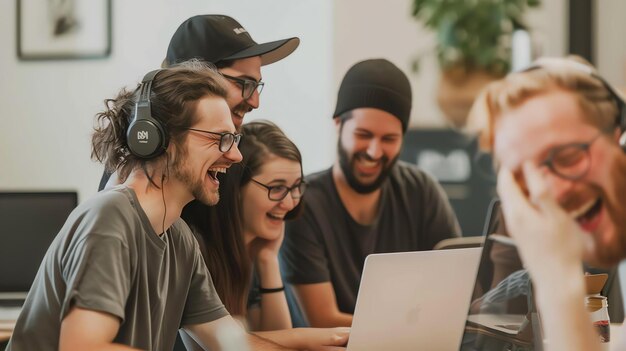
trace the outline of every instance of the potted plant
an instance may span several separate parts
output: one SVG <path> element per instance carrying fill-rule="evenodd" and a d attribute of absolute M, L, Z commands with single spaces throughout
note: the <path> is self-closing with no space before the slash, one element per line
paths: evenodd
<path fill-rule="evenodd" d="M 514 30 L 525 29 L 523 15 L 528 8 L 540 5 L 540 0 L 413 0 L 412 16 L 423 23 L 425 27 L 434 30 L 437 35 L 436 53 L 442 74 L 437 99 L 439 106 L 455 127 L 462 127 L 465 123 L 467 113 L 477 93 L 485 84 L 504 75 L 509 71 L 511 63 L 511 40 Z M 417 60 L 413 68 L 419 67 Z"/>

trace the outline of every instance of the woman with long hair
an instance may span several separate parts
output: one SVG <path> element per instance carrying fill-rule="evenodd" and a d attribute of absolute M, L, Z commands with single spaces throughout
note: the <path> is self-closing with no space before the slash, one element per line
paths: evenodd
<path fill-rule="evenodd" d="M 245 321 L 251 331 L 265 332 L 260 334 L 285 346 L 298 348 L 317 349 L 325 345 L 343 345 L 347 339 L 347 328 L 325 329 L 301 328 L 293 329 L 278 263 L 278 252 L 284 236 L 284 221 L 295 217 L 300 211 L 300 200 L 307 186 L 303 178 L 301 154 L 293 142 L 274 124 L 268 121 L 254 121 L 243 125 L 242 130 L 243 138 L 239 146 L 243 159 L 243 163 L 231 166 L 227 173 L 220 175 L 220 202 L 215 206 L 210 207 L 194 201 L 183 210 L 182 217 L 189 225 L 197 238 L 217 291 L 229 312 Z"/>

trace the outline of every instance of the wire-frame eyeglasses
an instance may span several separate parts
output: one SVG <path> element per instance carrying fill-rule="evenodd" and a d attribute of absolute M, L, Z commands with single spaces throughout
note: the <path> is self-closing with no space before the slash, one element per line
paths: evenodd
<path fill-rule="evenodd" d="M 587 142 L 578 142 L 565 144 L 554 147 L 550 149 L 546 158 L 539 164 L 549 168 L 553 173 L 562 178 L 570 180 L 577 180 L 585 176 L 591 165 L 591 156 L 589 151 L 592 144 L 606 132 L 601 130 L 597 135 Z"/>
<path fill-rule="evenodd" d="M 253 80 L 236 77 L 225 74 L 222 73 L 222 76 L 238 84 L 241 88 L 243 100 L 248 100 L 253 95 L 256 90 L 260 96 L 265 83 L 260 81 L 258 82 Z"/>
<path fill-rule="evenodd" d="M 251 177 L 251 181 L 267 189 L 268 191 L 268 196 L 269 200 L 274 201 L 282 201 L 291 191 L 291 195 L 294 200 L 301 198 L 306 189 L 306 182 L 302 180 L 290 187 L 284 186 L 286 185 L 269 186 L 258 181 Z"/>
<path fill-rule="evenodd" d="M 220 133 L 214 132 L 193 128 L 187 128 L 187 130 L 210 135 L 219 136 L 219 151 L 223 153 L 227 152 L 231 149 L 234 144 L 239 145 L 242 135 L 237 133 L 224 132 Z M 217 138 L 212 136 L 205 136 L 213 140 L 217 140 Z"/>

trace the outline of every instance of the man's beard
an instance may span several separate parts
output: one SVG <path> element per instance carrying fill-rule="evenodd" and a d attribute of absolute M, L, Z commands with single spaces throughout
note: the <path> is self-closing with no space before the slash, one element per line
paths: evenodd
<path fill-rule="evenodd" d="M 614 183 L 611 189 L 602 189 L 602 199 L 604 205 L 613 225 L 612 232 L 607 236 L 594 237 L 595 243 L 595 262 L 590 262 L 601 267 L 611 267 L 617 264 L 626 257 L 626 206 L 622 197 L 626 192 L 626 156 L 620 153 L 610 170 L 609 176 Z"/>
<path fill-rule="evenodd" d="M 359 152 L 352 155 L 351 159 L 339 139 L 337 147 L 339 158 L 339 164 L 349 186 L 355 191 L 360 194 L 368 194 L 373 192 L 380 188 L 382 184 L 387 178 L 392 168 L 398 159 L 399 153 L 395 158 L 390 161 L 388 157 L 384 156 L 381 157 L 380 161 L 382 165 L 381 171 L 378 177 L 371 184 L 362 184 L 357 178 L 354 173 L 354 165 L 357 159 L 362 158 L 371 161 L 375 161 L 365 152 Z"/>
<path fill-rule="evenodd" d="M 195 199 L 206 205 L 211 206 L 216 204 L 219 200 L 219 191 L 213 192 L 214 196 L 213 196 L 206 190 L 204 177 L 194 179 L 192 170 L 185 166 L 186 162 L 186 151 L 183 151 L 182 154 L 177 154 L 172 161 L 171 170 L 172 175 L 185 184 Z"/>

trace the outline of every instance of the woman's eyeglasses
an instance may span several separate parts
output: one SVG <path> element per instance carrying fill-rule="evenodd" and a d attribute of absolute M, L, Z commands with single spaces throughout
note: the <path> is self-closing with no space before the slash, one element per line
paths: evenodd
<path fill-rule="evenodd" d="M 222 73 L 222 76 L 236 83 L 241 87 L 242 95 L 243 99 L 245 100 L 249 99 L 253 95 L 256 90 L 260 96 L 264 86 L 264 82 L 258 82 L 253 80 L 236 77 L 225 74 Z"/>
<path fill-rule="evenodd" d="M 231 149 L 234 144 L 239 145 L 242 135 L 237 133 L 224 132 L 222 133 L 212 132 L 199 129 L 191 128 L 187 128 L 187 130 L 210 135 L 219 136 L 219 151 L 223 153 L 227 152 Z M 217 137 L 207 136 L 209 138 L 213 140 L 217 140 Z"/>
<path fill-rule="evenodd" d="M 305 191 L 306 189 L 306 181 L 301 181 L 295 184 L 291 188 L 284 185 L 270 186 L 264 184 L 252 178 L 250 180 L 268 190 L 268 196 L 269 200 L 274 201 L 281 201 L 291 192 L 292 199 L 300 199 Z"/>

